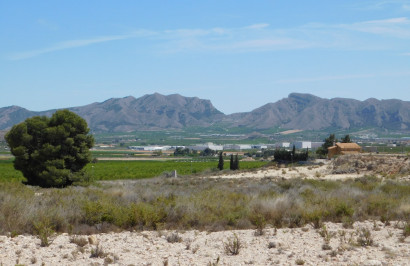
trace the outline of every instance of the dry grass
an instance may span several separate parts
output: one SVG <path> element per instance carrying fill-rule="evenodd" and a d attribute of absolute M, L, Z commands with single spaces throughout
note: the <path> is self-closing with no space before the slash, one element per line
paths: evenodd
<path fill-rule="evenodd" d="M 343 222 L 348 228 L 354 221 L 373 220 L 382 220 L 387 223 L 392 220 L 408 222 L 410 215 L 410 186 L 408 181 L 390 179 L 384 180 L 369 175 L 360 179 L 340 181 L 306 180 L 298 179 L 275 181 L 269 178 L 258 180 L 241 179 L 237 180 L 223 179 L 209 179 L 193 177 L 185 177 L 176 179 L 158 178 L 130 181 L 103 182 L 87 187 L 72 187 L 61 189 L 44 189 L 26 186 L 15 182 L 0 182 L 0 234 L 16 235 L 26 233 L 37 234 L 39 222 L 48 221 L 45 227 L 57 232 L 66 232 L 74 234 L 90 234 L 109 231 L 130 230 L 194 229 L 214 231 L 230 229 L 240 229 L 253 228 L 262 235 L 265 226 L 270 225 L 277 227 L 300 227 L 310 223 L 316 228 L 321 228 L 324 222 Z"/>

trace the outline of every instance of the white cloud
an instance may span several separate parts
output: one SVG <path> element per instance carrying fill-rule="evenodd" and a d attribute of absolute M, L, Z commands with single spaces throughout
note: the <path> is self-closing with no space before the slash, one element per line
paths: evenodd
<path fill-rule="evenodd" d="M 366 21 L 352 24 L 348 25 L 342 25 L 339 27 L 351 30 L 369 33 L 379 35 L 385 35 L 398 38 L 410 38 L 410 19 L 403 17 L 393 18 L 382 20 L 378 20 Z"/>
<path fill-rule="evenodd" d="M 81 47 L 88 46 L 94 44 L 127 39 L 133 38 L 141 36 L 146 36 L 154 34 L 153 32 L 142 30 L 138 31 L 135 31 L 129 34 L 120 35 L 102 36 L 88 39 L 70 40 L 54 44 L 54 45 L 41 49 L 34 50 L 12 54 L 9 58 L 11 60 L 19 60 L 26 59 L 53 52 L 63 50 Z"/>
<path fill-rule="evenodd" d="M 221 27 L 192 29 L 186 28 L 161 31 L 139 30 L 124 35 L 110 35 L 86 39 L 72 40 L 57 43 L 48 47 L 14 54 L 8 57 L 12 60 L 20 60 L 62 50 L 83 47 L 95 44 L 135 38 L 140 38 L 144 41 L 150 43 L 149 47 L 161 53 L 198 52 L 216 51 L 227 52 L 256 52 L 297 49 L 310 49 L 314 48 L 346 50 L 394 50 L 398 47 L 408 47 L 407 41 L 410 37 L 410 20 L 405 17 L 399 17 L 380 20 L 372 20 L 346 24 L 332 24 L 310 23 L 297 27 L 280 29 L 274 28 L 267 23 L 253 24 L 248 26 L 236 28 L 225 28 Z"/>
<path fill-rule="evenodd" d="M 269 24 L 265 23 L 261 23 L 259 24 L 254 24 L 249 26 L 243 27 L 246 29 L 263 29 L 269 27 Z"/>

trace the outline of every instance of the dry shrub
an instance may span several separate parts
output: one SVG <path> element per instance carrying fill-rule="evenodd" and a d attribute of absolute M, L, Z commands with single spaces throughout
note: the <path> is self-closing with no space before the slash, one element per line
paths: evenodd
<path fill-rule="evenodd" d="M 91 258 L 105 258 L 107 255 L 108 254 L 104 252 L 102 246 L 101 247 L 98 243 L 96 246 L 96 247 L 91 249 L 90 259 Z"/>
<path fill-rule="evenodd" d="M 256 200 L 252 203 L 251 208 L 251 217 L 257 217 L 258 217 L 260 221 L 263 220 L 263 223 L 268 223 L 272 224 L 277 227 L 282 227 L 284 224 L 289 226 L 293 225 L 297 217 L 301 214 L 300 203 L 298 199 L 294 196 L 287 194 L 283 195 L 276 198 L 270 199 L 260 200 Z M 252 222 L 252 218 L 250 219 Z"/>
<path fill-rule="evenodd" d="M 74 236 L 70 238 L 70 243 L 73 243 L 80 247 L 83 247 L 88 244 L 88 242 L 87 238 L 78 236 Z"/>
<path fill-rule="evenodd" d="M 358 245 L 363 246 L 371 246 L 374 244 L 373 239 L 371 233 L 371 231 L 367 228 L 360 228 L 357 233 L 358 233 L 357 241 Z"/>
<path fill-rule="evenodd" d="M 233 237 L 232 237 L 225 243 L 224 244 L 224 249 L 226 254 L 229 255 L 238 255 L 242 246 L 242 244 L 238 236 L 234 233 Z"/>
<path fill-rule="evenodd" d="M 178 233 L 173 233 L 169 235 L 166 238 L 169 243 L 177 243 L 182 242 L 182 237 L 179 236 Z"/>

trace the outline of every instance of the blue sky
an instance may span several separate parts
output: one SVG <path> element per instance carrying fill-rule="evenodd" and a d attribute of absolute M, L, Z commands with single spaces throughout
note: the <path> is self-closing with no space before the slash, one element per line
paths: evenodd
<path fill-rule="evenodd" d="M 325 98 L 343 97 L 364 100 L 368 98 L 410 100 L 410 0 L 342 0 L 223 1 L 106 1 L 102 0 L 90 1 L 23 1 L 0 1 L 0 107 L 16 105 L 35 111 L 84 105 L 116 97 L 132 96 L 137 97 L 156 92 L 167 95 L 177 93 L 211 100 L 216 108 L 227 114 L 242 111 L 250 111 L 264 104 L 282 99 L 292 92 L 309 93 Z"/>

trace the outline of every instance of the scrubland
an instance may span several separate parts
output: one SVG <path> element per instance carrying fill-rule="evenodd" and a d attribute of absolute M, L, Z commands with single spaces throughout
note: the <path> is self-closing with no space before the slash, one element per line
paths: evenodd
<path fill-rule="evenodd" d="M 208 178 L 216 173 L 212 171 L 196 175 L 188 175 L 177 178 L 158 177 L 149 179 L 102 181 L 83 186 L 77 186 L 60 189 L 44 189 L 22 185 L 18 182 L 0 182 L 0 234 L 6 236 L 0 243 L 19 239 L 20 235 L 29 234 L 37 241 L 36 247 L 56 245 L 52 241 L 60 236 L 66 239 L 84 238 L 84 246 L 88 245 L 88 258 L 92 256 L 92 251 L 98 253 L 97 246 L 90 244 L 84 235 L 111 233 L 113 238 L 132 232 L 136 238 L 148 233 L 151 243 L 165 239 L 167 244 L 183 245 L 195 257 L 194 247 L 187 242 L 188 238 L 197 239 L 191 234 L 220 234 L 217 251 L 213 251 L 204 257 L 198 258 L 198 265 L 209 263 L 236 264 L 233 260 L 225 260 L 224 256 L 234 256 L 226 245 L 230 245 L 235 249 L 235 241 L 245 241 L 243 246 L 237 246 L 239 254 L 246 254 L 254 241 L 263 243 L 265 253 L 271 250 L 269 242 L 277 237 L 274 232 L 278 229 L 282 236 L 288 232 L 294 232 L 309 242 L 304 236 L 316 232 L 320 240 L 319 250 L 328 252 L 316 258 L 323 263 L 332 262 L 332 258 L 338 256 L 339 252 L 332 239 L 342 238 L 343 230 L 349 233 L 353 232 L 345 242 L 346 249 L 380 246 L 381 240 L 374 242 L 374 238 L 379 239 L 378 230 L 388 235 L 381 237 L 388 239 L 407 251 L 404 258 L 391 251 L 394 263 L 394 256 L 408 262 L 410 226 L 410 187 L 407 157 L 368 160 L 368 158 L 342 157 L 329 164 L 329 173 L 343 175 L 354 171 L 358 177 L 338 180 L 326 180 L 326 173 L 322 172 L 315 178 L 298 177 L 286 178 L 286 173 L 298 174 L 297 166 L 284 167 L 272 166 L 277 174 L 277 168 L 286 172 L 282 175 L 265 175 L 260 178 L 248 178 L 255 170 L 247 170 L 237 175 L 241 178 Z M 292 243 L 285 242 L 296 237 L 292 235 L 279 240 L 286 255 L 281 257 L 280 264 L 288 261 L 295 264 L 315 264 L 315 260 L 310 260 L 293 251 L 287 252 L 285 246 L 292 250 Z M 215 250 L 214 240 L 209 239 L 209 243 L 198 242 L 199 249 L 207 246 Z M 268 261 L 253 260 L 255 264 L 275 263 L 275 258 Z M 112 261 L 121 264 L 120 257 L 117 253 L 118 258 L 110 257 Z M 96 235 L 102 245 L 106 235 Z M 108 256 L 104 256 L 96 256 L 102 264 Z M 333 226 L 338 227 L 333 232 L 325 231 Z M 0 262 L 4 261 L 11 256 L 0 258 Z M 249 260 L 243 256 L 242 264 Z M 345 261 L 355 262 L 354 257 Z M 274 243 L 276 252 L 280 246 Z M 159 251 L 166 247 L 160 244 Z M 137 263 L 131 259 L 127 263 Z M 250 234 L 252 239 L 244 238 Z M 367 257 L 358 261 L 367 261 Z M 388 236 L 389 229 L 393 236 Z M 387 249 L 382 254 L 389 253 Z M 161 263 L 166 261 L 161 257 Z M 300 166 L 304 168 L 313 166 Z"/>

